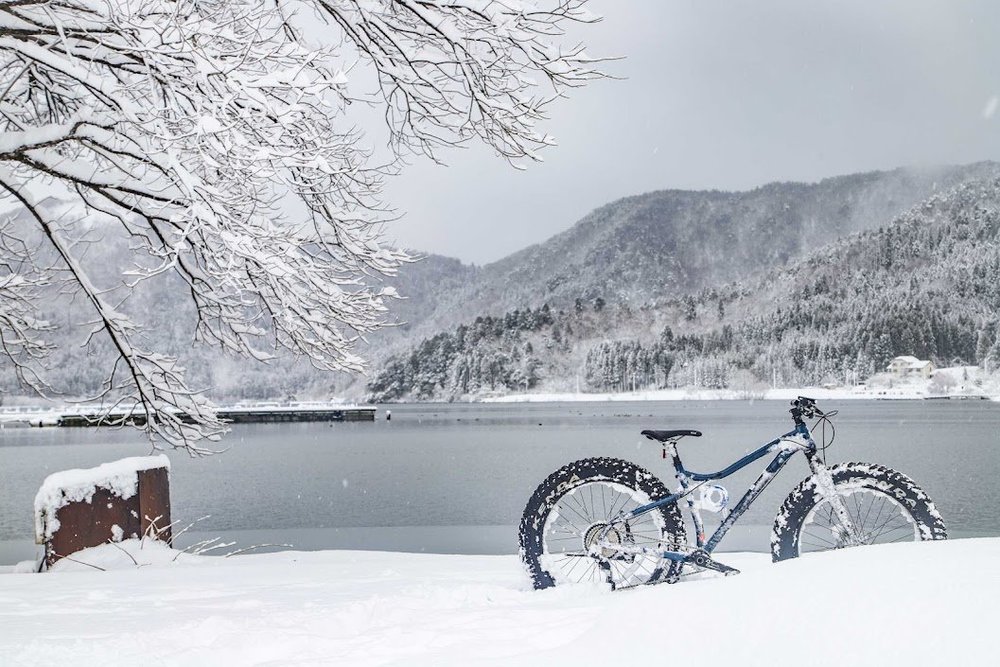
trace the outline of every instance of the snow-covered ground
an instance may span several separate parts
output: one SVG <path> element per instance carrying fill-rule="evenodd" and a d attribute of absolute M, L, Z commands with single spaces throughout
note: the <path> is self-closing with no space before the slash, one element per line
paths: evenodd
<path fill-rule="evenodd" d="M 814 555 L 773 566 L 764 554 L 725 554 L 722 560 L 743 570 L 742 575 L 616 592 L 586 586 L 531 592 L 516 557 L 423 555 L 376 552 L 288 552 L 220 558 L 175 556 L 165 549 L 131 547 L 140 566 L 110 544 L 76 556 L 110 571 L 70 563 L 47 575 L 0 573 L 0 665 L 89 665 L 493 665 L 682 664 L 725 665 L 883 665 L 987 664 L 995 659 L 996 600 L 1000 595 L 1000 538 L 892 545 Z"/>

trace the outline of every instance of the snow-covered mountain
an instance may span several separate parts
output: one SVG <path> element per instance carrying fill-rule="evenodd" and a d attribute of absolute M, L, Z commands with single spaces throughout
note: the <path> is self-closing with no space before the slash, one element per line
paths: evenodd
<path fill-rule="evenodd" d="M 729 257 L 773 254 L 773 261 L 740 267 L 712 266 L 698 258 L 678 258 L 674 261 L 706 267 L 704 271 L 685 274 L 688 281 L 673 294 L 607 291 L 570 306 L 515 309 L 501 315 L 475 318 L 449 331 L 436 334 L 384 363 L 369 385 L 373 399 L 448 398 L 540 388 L 612 390 L 695 383 L 702 386 L 723 387 L 778 379 L 793 384 L 832 382 L 847 376 L 864 378 L 881 369 L 892 356 L 911 353 L 950 366 L 956 362 L 1000 364 L 1000 344 L 997 340 L 1000 294 L 1000 178 L 981 165 L 964 172 L 970 179 L 932 196 L 879 227 L 858 232 L 810 250 L 805 240 L 822 236 L 801 219 L 756 228 L 755 234 L 773 239 L 773 246 L 741 229 L 734 232 L 739 240 L 718 253 Z M 771 186 L 783 192 L 766 207 L 782 206 L 788 191 L 809 191 L 808 186 Z M 601 263 L 574 283 L 593 284 Z M 799 258 L 782 267 L 785 252 Z M 720 241 L 717 229 L 703 233 Z M 552 304 L 566 303 L 554 295 Z M 787 238 L 798 239 L 798 249 Z"/>
<path fill-rule="evenodd" d="M 573 307 L 577 298 L 590 303 L 599 297 L 608 303 L 628 302 L 635 304 L 653 302 L 748 278 L 796 260 L 813 250 L 851 234 L 883 225 L 919 202 L 960 183 L 999 173 L 996 163 L 979 163 L 970 165 L 929 169 L 900 169 L 829 178 L 815 184 L 774 183 L 746 192 L 664 190 L 625 198 L 600 207 L 561 234 L 477 269 L 433 257 L 405 269 L 398 284 L 401 294 L 414 296 L 421 306 L 399 311 L 400 319 L 410 324 L 406 336 L 431 334 L 487 314 L 497 315 L 528 306 Z"/>
<path fill-rule="evenodd" d="M 451 398 L 491 391 L 499 393 L 538 387 L 619 389 L 676 382 L 724 383 L 737 371 L 757 376 L 780 373 L 788 380 L 826 376 L 829 359 L 842 360 L 848 352 L 827 353 L 841 345 L 856 351 L 843 337 L 864 336 L 837 319 L 820 330 L 785 331 L 789 320 L 776 314 L 798 307 L 770 283 L 776 272 L 786 280 L 803 280 L 803 258 L 822 248 L 849 254 L 824 261 L 825 286 L 839 295 L 859 293 L 871 271 L 849 260 L 865 249 L 842 250 L 850 235 L 882 227 L 930 198 L 963 183 L 983 183 L 1000 173 L 1000 164 L 982 163 L 967 166 L 869 173 L 827 179 L 816 184 L 780 183 L 741 193 L 664 191 L 626 198 L 601 207 L 561 234 L 482 268 L 433 254 L 405 267 L 390 281 L 405 298 L 393 302 L 392 318 L 398 325 L 372 336 L 360 351 L 373 361 L 370 374 L 360 378 L 324 374 L 290 358 L 265 365 L 219 356 L 214 349 L 191 345 L 191 306 L 169 289 L 151 290 L 130 300 L 147 319 L 149 346 L 178 356 L 195 383 L 220 399 L 350 396 Z M 49 335 L 58 348 L 51 361 L 50 378 L 76 397 L 98 392 L 111 351 L 98 335 L 87 349 L 79 347 L 80 325 L 89 319 L 85 304 L 54 298 L 46 318 L 61 327 Z M 870 330 L 890 336 L 875 353 L 867 341 L 859 369 L 878 363 L 886 350 L 973 359 L 967 342 L 930 347 L 913 346 L 886 318 L 874 312 Z M 956 326 L 976 340 L 987 325 L 978 297 L 982 275 L 972 274 L 960 284 L 973 291 L 959 322 L 950 315 L 939 317 L 932 326 Z M 942 267 L 962 264 L 962 256 L 941 250 L 919 261 Z M 797 362 L 787 368 L 774 361 L 777 355 L 814 358 L 820 352 L 822 372 Z M 798 349 L 762 344 L 768 336 L 800 340 Z M 19 392 L 12 373 L 2 372 L 0 389 Z M 889 270 L 884 277 L 891 282 L 903 275 Z M 819 302 L 826 313 L 840 304 Z"/>

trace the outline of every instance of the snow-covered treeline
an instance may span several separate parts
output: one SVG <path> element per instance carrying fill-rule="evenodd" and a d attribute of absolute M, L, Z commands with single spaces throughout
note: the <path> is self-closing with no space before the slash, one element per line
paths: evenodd
<path fill-rule="evenodd" d="M 602 342 L 590 349 L 585 360 L 585 376 L 589 387 L 599 390 L 620 391 L 634 390 L 641 387 L 666 388 L 674 362 L 674 356 L 669 345 L 669 341 L 661 340 L 645 346 L 635 340 Z"/>
<path fill-rule="evenodd" d="M 421 342 L 411 354 L 391 358 L 371 381 L 368 388 L 373 400 L 382 401 L 411 397 L 420 399 L 439 398 L 443 394 L 450 398 L 486 391 L 530 390 L 538 384 L 543 355 L 551 352 L 565 336 L 571 335 L 574 322 L 579 326 L 579 319 L 561 311 L 556 314 L 546 305 L 539 309 L 516 310 L 498 318 L 490 316 L 480 317 L 469 325 L 461 325 L 452 332 L 442 333 Z M 547 342 L 536 351 L 534 346 L 543 339 Z"/>

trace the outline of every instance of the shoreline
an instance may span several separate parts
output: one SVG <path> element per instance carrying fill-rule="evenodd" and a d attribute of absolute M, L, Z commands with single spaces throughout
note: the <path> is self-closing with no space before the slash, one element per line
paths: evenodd
<path fill-rule="evenodd" d="M 753 391 L 722 389 L 701 389 L 685 388 L 613 393 L 599 393 L 549 392 L 512 394 L 501 396 L 490 396 L 473 399 L 467 402 L 494 403 L 575 402 L 617 402 L 672 401 L 736 400 L 748 401 L 767 400 L 793 400 L 801 395 L 820 400 L 977 400 L 1000 401 L 1000 396 L 985 393 L 965 394 L 930 394 L 917 388 L 893 389 L 874 391 L 856 391 L 848 389 L 827 389 L 815 387 L 781 388 Z"/>
<path fill-rule="evenodd" d="M 468 395 L 455 400 L 404 400 L 380 404 L 391 410 L 391 405 L 453 403 L 480 404 L 639 402 L 650 401 L 790 401 L 800 396 L 826 401 L 859 400 L 948 400 L 1000 402 L 1000 387 L 993 383 L 987 388 L 962 387 L 959 391 L 937 393 L 930 391 L 929 383 L 907 383 L 897 387 L 867 386 L 827 388 L 810 386 L 800 387 L 717 389 L 688 387 L 640 390 L 627 392 L 569 392 L 545 391 L 496 395 Z M 44 405 L 14 405 L 0 407 L 0 428 L 57 426 L 59 419 L 67 416 L 76 417 L 94 411 L 95 407 L 76 404 Z M 282 403 L 270 401 L 219 406 L 220 413 L 230 410 L 242 413 L 275 413 L 324 410 L 378 410 L 375 405 L 366 401 L 306 401 Z"/>

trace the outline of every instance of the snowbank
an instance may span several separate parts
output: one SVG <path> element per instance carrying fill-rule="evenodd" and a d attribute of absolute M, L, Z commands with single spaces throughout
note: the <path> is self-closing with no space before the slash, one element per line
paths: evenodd
<path fill-rule="evenodd" d="M 88 469 L 74 469 L 57 472 L 46 477 L 37 494 L 34 503 L 36 541 L 40 543 L 52 537 L 59 527 L 59 522 L 55 517 L 58 509 L 72 502 L 90 502 L 97 488 L 107 489 L 122 499 L 130 499 L 138 490 L 138 471 L 170 467 L 169 459 L 164 455 L 146 457 L 130 457 Z"/>
<path fill-rule="evenodd" d="M 1000 538 L 876 546 L 814 555 L 774 565 L 763 554 L 725 554 L 722 560 L 743 570 L 742 575 L 616 592 L 586 586 L 531 592 L 517 560 L 509 556 L 450 556 L 368 552 L 289 552 L 228 558 L 190 557 L 175 561 L 166 549 L 139 556 L 140 568 L 110 545 L 77 557 L 95 558 L 116 571 L 102 572 L 68 562 L 51 574 L 0 574 L 0 665 L 206 664 L 467 665 L 697 664 L 714 665 L 883 665 L 988 664 L 994 652 L 995 600 L 1000 594 Z M 136 554 L 137 541 L 125 544 Z"/>

